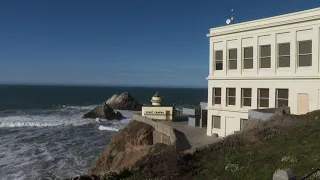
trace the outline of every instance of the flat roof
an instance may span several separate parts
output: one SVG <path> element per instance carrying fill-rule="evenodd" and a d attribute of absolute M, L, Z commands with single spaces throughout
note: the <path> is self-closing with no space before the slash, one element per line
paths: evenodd
<path fill-rule="evenodd" d="M 210 28 L 210 34 L 207 34 L 208 38 L 209 37 L 215 34 L 219 35 L 224 31 L 237 30 L 245 28 L 247 30 L 258 29 L 256 28 L 264 26 L 281 25 L 293 23 L 310 20 L 319 19 L 320 19 L 320 7 L 316 7 L 318 8 L 306 9 L 308 10 L 297 11 L 280 15 L 277 15 L 269 17 L 253 20 L 236 23 L 234 24 L 226 25 Z"/>

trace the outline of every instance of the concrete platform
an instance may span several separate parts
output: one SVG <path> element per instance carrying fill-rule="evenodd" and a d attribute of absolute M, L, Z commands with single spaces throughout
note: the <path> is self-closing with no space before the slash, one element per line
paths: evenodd
<path fill-rule="evenodd" d="M 161 121 L 172 127 L 178 131 L 182 132 L 188 141 L 191 146 L 191 149 L 199 148 L 200 147 L 217 142 L 217 141 L 221 140 L 221 138 L 217 138 L 211 137 L 206 135 L 206 128 L 195 127 L 193 126 L 188 126 L 188 122 L 186 121 L 179 122 L 171 121 Z"/>

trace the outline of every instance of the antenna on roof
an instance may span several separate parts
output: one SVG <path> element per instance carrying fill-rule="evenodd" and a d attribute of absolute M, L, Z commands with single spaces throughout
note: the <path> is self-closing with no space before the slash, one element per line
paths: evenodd
<path fill-rule="evenodd" d="M 229 25 L 230 24 L 234 24 L 234 9 L 231 9 L 232 14 L 231 17 L 226 20 L 226 24 Z"/>

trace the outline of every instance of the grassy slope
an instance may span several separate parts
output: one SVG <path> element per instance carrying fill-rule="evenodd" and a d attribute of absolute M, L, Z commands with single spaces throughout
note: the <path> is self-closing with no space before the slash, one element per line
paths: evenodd
<path fill-rule="evenodd" d="M 138 167 L 128 179 L 143 179 L 164 177 L 161 179 L 190 179 L 205 180 L 209 179 L 224 180 L 232 179 L 247 180 L 269 180 L 277 169 L 290 169 L 297 174 L 299 179 L 313 170 L 320 161 L 320 111 L 316 111 L 309 114 L 300 116 L 285 115 L 260 125 L 259 129 L 247 132 L 243 134 L 230 136 L 220 142 L 198 150 L 189 157 L 172 155 L 172 153 L 166 153 L 150 161 L 150 159 L 143 163 L 139 162 L 136 166 Z M 173 161 L 185 161 L 183 162 L 174 164 L 174 168 L 169 168 L 169 170 L 160 172 L 156 169 L 160 167 L 170 166 L 171 163 L 163 159 L 173 157 Z"/>

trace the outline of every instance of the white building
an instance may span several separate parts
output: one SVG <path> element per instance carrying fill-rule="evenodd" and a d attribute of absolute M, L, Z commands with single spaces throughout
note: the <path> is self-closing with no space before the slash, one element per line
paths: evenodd
<path fill-rule="evenodd" d="M 318 109 L 320 109 L 320 65 L 319 61 L 320 17 L 320 8 L 314 9 L 267 18 L 257 20 L 218 27 L 210 29 L 210 34 L 206 35 L 210 38 L 210 57 L 208 83 L 208 112 L 207 135 L 211 136 L 214 132 L 223 137 L 241 129 L 241 125 L 245 123 L 248 118 L 248 109 L 254 109 L 284 106 L 289 106 L 292 114 L 301 114 Z"/>

